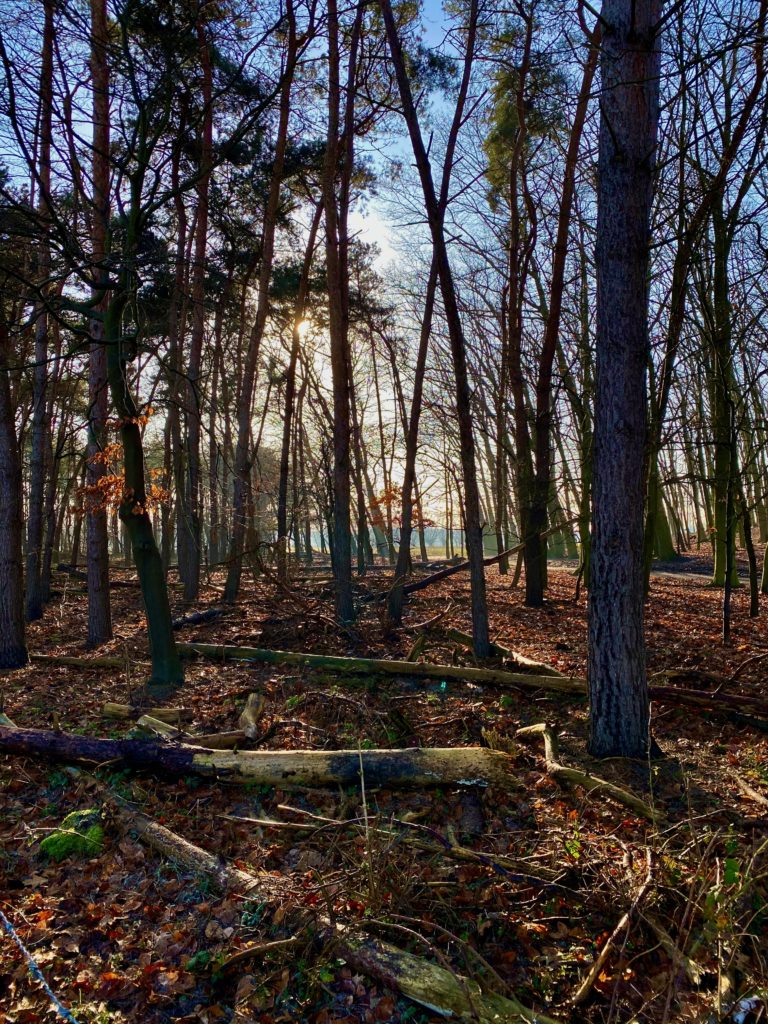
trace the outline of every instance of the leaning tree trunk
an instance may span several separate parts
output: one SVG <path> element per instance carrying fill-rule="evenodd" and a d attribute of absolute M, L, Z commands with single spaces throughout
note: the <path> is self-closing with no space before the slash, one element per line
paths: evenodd
<path fill-rule="evenodd" d="M 183 683 L 183 670 L 174 638 L 166 577 L 147 506 L 146 482 L 143 443 L 139 422 L 140 412 L 130 391 L 126 374 L 128 357 L 121 342 L 123 313 L 127 302 L 127 292 L 123 291 L 111 298 L 103 320 L 109 384 L 123 447 L 124 469 L 124 491 L 118 514 L 129 535 L 147 617 L 152 664 L 150 688 L 160 694 Z M 127 233 L 130 238 L 132 226 Z"/>
<path fill-rule="evenodd" d="M 648 318 L 648 271 L 651 209 L 659 106 L 659 50 L 656 26 L 660 15 L 660 0 L 605 0 L 602 9 L 604 33 L 601 51 L 602 82 L 598 174 L 596 387 L 594 441 L 594 465 L 588 672 L 590 697 L 591 751 L 595 756 L 648 756 L 651 746 L 643 614 L 644 596 L 643 575 L 644 462 L 646 435 L 646 376 L 649 351 Z"/>

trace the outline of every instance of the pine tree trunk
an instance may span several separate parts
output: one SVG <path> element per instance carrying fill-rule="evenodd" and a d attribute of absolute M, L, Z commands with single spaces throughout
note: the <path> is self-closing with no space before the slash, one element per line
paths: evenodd
<path fill-rule="evenodd" d="M 25 637 L 22 538 L 22 468 L 15 422 L 15 406 L 11 397 L 9 355 L 10 342 L 4 312 L 0 317 L 0 581 L 0 668 L 5 669 L 22 667 L 27 664 L 28 658 Z"/>
<path fill-rule="evenodd" d="M 86 480 L 92 495 L 87 499 L 87 558 L 88 621 L 87 644 L 92 648 L 112 639 L 111 608 L 109 586 L 109 560 L 107 512 L 98 493 L 99 481 L 107 470 L 99 456 L 106 442 L 105 424 L 108 414 L 107 354 L 102 341 L 102 322 L 94 317 L 88 325 L 92 341 L 89 347 L 89 421 Z M 104 265 L 110 212 L 109 191 L 110 170 L 109 165 L 109 72 L 106 49 L 108 37 L 106 0 L 91 0 L 91 73 L 93 85 L 92 229 L 93 292 L 101 291 L 109 270 Z M 103 312 L 107 303 L 102 299 L 98 307 Z"/>
<path fill-rule="evenodd" d="M 659 109 L 659 44 L 655 28 L 660 16 L 659 0 L 605 0 L 602 9 L 604 31 L 601 52 L 602 90 L 598 169 L 596 395 L 588 670 L 590 698 L 591 752 L 597 757 L 617 756 L 648 757 L 651 747 L 644 633 L 643 531 L 646 424 L 646 378 L 649 353 L 648 316 L 648 271 L 651 209 Z"/>

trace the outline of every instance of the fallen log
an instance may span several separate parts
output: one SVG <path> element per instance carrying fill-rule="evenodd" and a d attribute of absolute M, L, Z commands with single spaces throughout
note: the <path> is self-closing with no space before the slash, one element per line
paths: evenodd
<path fill-rule="evenodd" d="M 247 751 L 209 750 L 186 744 L 173 744 L 141 739 L 103 739 L 45 730 L 0 728 L 0 754 L 36 757 L 59 762 L 98 764 L 118 762 L 133 768 L 176 775 L 194 774 L 231 781 L 283 786 L 288 785 L 316 786 L 360 784 L 361 763 L 367 787 L 433 786 L 448 785 L 489 785 L 510 786 L 514 764 L 507 754 L 481 747 L 445 748 L 413 748 L 397 750 L 341 750 Z"/>
<path fill-rule="evenodd" d="M 559 764 L 557 739 L 552 728 L 547 723 L 540 723 L 516 730 L 515 737 L 522 740 L 541 735 L 544 743 L 544 754 L 547 773 L 556 779 L 570 786 L 577 785 L 590 792 L 599 789 L 616 801 L 623 804 L 642 816 L 654 822 L 663 818 L 662 814 L 644 801 L 630 792 L 608 781 L 579 770 Z"/>
<path fill-rule="evenodd" d="M 59 563 L 57 566 L 57 571 L 67 575 L 79 581 L 87 582 L 87 575 L 85 571 L 78 569 L 67 563 Z M 140 584 L 138 579 L 123 580 L 111 578 L 109 582 L 111 588 L 138 588 Z"/>
<path fill-rule="evenodd" d="M 241 730 L 232 730 L 234 731 L 195 735 L 186 740 L 187 743 L 213 750 L 230 750 L 243 745 L 248 739 L 245 732 Z"/>
<path fill-rule="evenodd" d="M 336 958 L 340 957 L 352 967 L 398 991 L 405 997 L 447 1018 L 482 1024 L 511 1024 L 524 1021 L 530 1024 L 558 1024 L 553 1019 L 520 1003 L 516 998 L 482 990 L 477 983 L 429 961 L 340 923 L 319 917 L 320 929 L 315 936 L 318 943 Z M 256 875 L 242 870 L 198 847 L 138 812 L 122 808 L 117 811 L 117 819 L 122 829 L 156 851 L 208 879 L 214 889 L 223 894 L 246 894 L 274 907 L 290 907 L 291 885 L 287 878 L 265 873 Z M 283 923 L 295 933 L 303 929 L 310 919 L 306 910 L 292 907 Z M 239 956 L 244 957 L 248 950 L 243 950 Z"/>
<path fill-rule="evenodd" d="M 514 662 L 515 666 L 527 671 L 535 672 L 540 675 L 564 678 L 564 674 L 546 663 L 529 658 L 520 653 L 495 642 L 490 644 L 490 651 L 492 656 L 496 656 L 508 661 Z M 473 646 L 472 636 L 452 627 L 446 634 L 447 638 L 454 641 L 471 650 Z"/>
<path fill-rule="evenodd" d="M 176 725 L 182 721 L 189 721 L 192 717 L 192 712 L 188 709 L 172 707 L 139 708 L 131 705 L 111 702 L 106 702 L 103 706 L 101 711 L 102 717 L 111 719 L 126 720 L 137 719 L 146 713 L 151 713 L 152 717 L 169 724 Z"/>
<path fill-rule="evenodd" d="M 228 609 L 217 606 L 195 612 L 189 613 L 172 620 L 172 626 L 174 630 L 178 630 L 188 626 L 201 624 L 215 620 L 227 614 Z"/>
<path fill-rule="evenodd" d="M 125 657 L 107 656 L 89 658 L 85 657 L 60 655 L 49 655 L 37 653 L 31 653 L 30 660 L 37 663 L 75 667 L 88 669 L 105 668 L 112 668 L 125 669 L 128 662 Z"/>
<path fill-rule="evenodd" d="M 311 654 L 267 649 L 208 644 L 180 643 L 177 647 L 182 657 L 203 657 L 213 660 L 237 660 L 278 664 L 297 665 L 360 675 L 383 674 L 443 679 L 450 678 L 497 685 L 506 685 L 531 689 L 545 688 L 577 696 L 585 696 L 586 682 L 577 678 L 516 674 L 497 669 L 442 665 L 430 663 Z"/>
<path fill-rule="evenodd" d="M 185 731 L 180 729 L 175 725 L 148 714 L 143 714 L 137 719 L 136 724 L 137 727 L 166 739 L 181 740 L 184 742 L 191 742 L 191 737 Z"/>
<path fill-rule="evenodd" d="M 383 674 L 442 679 L 449 678 L 502 687 L 560 692 L 575 697 L 587 697 L 587 682 L 581 677 L 554 676 L 528 673 L 515 673 L 499 669 L 341 656 L 321 655 L 267 649 L 208 644 L 179 643 L 177 647 L 182 657 L 203 657 L 213 660 L 237 660 L 275 664 L 297 665 L 359 675 Z M 768 718 L 768 701 L 757 698 L 714 692 L 691 690 L 669 686 L 649 685 L 650 699 L 666 703 L 703 707 L 713 710 L 742 710 Z"/>

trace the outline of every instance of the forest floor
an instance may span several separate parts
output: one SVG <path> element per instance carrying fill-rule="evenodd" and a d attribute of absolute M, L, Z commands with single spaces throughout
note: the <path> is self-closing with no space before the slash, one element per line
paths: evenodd
<path fill-rule="evenodd" d="M 510 786 L 367 791 L 364 802 L 359 786 L 296 790 L 136 773 L 115 764 L 88 770 L 0 756 L 0 907 L 59 999 L 81 1024 L 187 1022 L 425 1023 L 441 1019 L 314 945 L 310 927 L 293 944 L 234 959 L 238 952 L 286 937 L 292 906 L 311 907 L 357 925 L 563 1022 L 765 1021 L 768 1000 L 768 725 L 719 712 L 655 703 L 652 729 L 666 757 L 652 766 L 619 760 L 596 763 L 586 755 L 586 701 L 577 698 L 448 680 L 335 674 L 287 666 L 188 661 L 186 684 L 172 702 L 191 711 L 193 733 L 233 730 L 249 692 L 265 696 L 263 749 L 352 749 L 503 745 L 513 759 Z M 352 630 L 335 627 L 328 571 L 317 567 L 280 590 L 263 577 L 247 581 L 241 602 L 216 621 L 183 629 L 182 639 L 320 653 L 405 659 L 416 634 L 406 629 L 384 639 L 375 603 L 367 603 Z M 136 588 L 113 589 L 114 642 L 98 652 L 125 658 L 125 670 L 38 664 L 0 677 L 4 712 L 20 727 L 51 728 L 92 736 L 125 736 L 132 725 L 101 718 L 104 701 L 126 702 L 142 679 L 146 633 Z M 650 672 L 683 667 L 729 678 L 749 657 L 768 650 L 768 612 L 749 620 L 747 587 L 734 592 L 731 645 L 721 645 L 720 593 L 709 588 L 695 558 L 654 577 L 646 618 Z M 109 804 L 108 794 L 129 801 L 166 827 L 214 854 L 285 880 L 291 891 L 281 905 L 213 891 L 203 878 L 147 849 L 105 814 L 103 847 L 91 856 L 55 863 L 41 854 L 40 843 L 71 811 Z M 487 574 L 493 639 L 569 674 L 586 674 L 586 603 L 570 569 L 552 567 L 547 607 L 533 611 L 495 568 Z M 473 664 L 470 654 L 445 638 L 449 626 L 469 631 L 469 584 L 462 573 L 417 594 L 406 612 L 405 627 L 445 614 L 426 631 L 422 659 L 443 664 Z M 653 825 L 602 793 L 561 787 L 547 771 L 540 743 L 514 742 L 517 727 L 547 721 L 558 730 L 562 763 L 601 775 L 653 803 L 662 817 Z M 29 632 L 30 651 L 83 656 L 86 601 L 81 582 L 59 573 L 56 598 Z M 11 937 L 0 930 L 0 1021 L 24 1024 L 55 1019 L 52 1004 Z M 725 692 L 762 697 L 768 660 L 747 664 Z M 493 857 L 519 859 L 551 881 L 532 885 L 493 862 Z M 608 942 L 609 949 L 584 1001 L 574 1007 L 573 996 Z M 435 853 L 416 847 L 404 822 L 416 823 L 439 840 Z M 222 579 L 213 577 L 204 588 L 198 608 L 220 603 Z M 385 587 L 389 574 L 378 571 L 358 583 L 360 592 Z M 486 855 L 474 862 L 451 856 L 454 841 Z M 309 829 L 307 812 L 351 825 Z"/>

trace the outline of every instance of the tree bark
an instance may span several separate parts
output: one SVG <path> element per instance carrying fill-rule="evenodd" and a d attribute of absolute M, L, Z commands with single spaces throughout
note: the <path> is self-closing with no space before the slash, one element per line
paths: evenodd
<path fill-rule="evenodd" d="M 107 356 L 103 341 L 103 328 L 100 318 L 90 320 L 89 373 L 88 379 L 89 397 L 88 438 L 86 479 L 89 491 L 86 498 L 87 514 L 87 559 L 88 620 L 87 645 L 93 648 L 113 638 L 109 584 L 109 563 L 107 511 L 98 493 L 99 481 L 107 469 L 99 457 L 106 440 L 105 428 L 108 412 Z M 109 72 L 107 53 L 108 32 L 106 0 L 91 0 L 91 69 L 93 96 L 93 123 L 91 241 L 94 285 L 92 292 L 104 291 L 108 273 L 105 263 L 110 211 L 109 118 Z M 97 308 L 103 312 L 106 307 L 106 295 Z"/>
<path fill-rule="evenodd" d="M 643 527 L 646 427 L 646 377 L 649 354 L 648 315 L 648 270 L 651 209 L 659 109 L 659 44 L 656 27 L 660 16 L 659 0 L 605 0 L 601 16 L 604 26 L 601 59 L 602 86 L 598 173 L 596 389 L 594 443 L 594 465 L 588 672 L 590 696 L 590 752 L 596 756 L 648 757 L 651 751 L 650 722 L 644 634 Z"/>
<path fill-rule="evenodd" d="M 28 656 L 25 639 L 24 597 L 22 547 L 22 471 L 18 440 L 16 432 L 15 409 L 10 390 L 10 340 L 3 310 L 0 316 L 0 581 L 0 669 L 20 668 L 28 663 Z"/>

